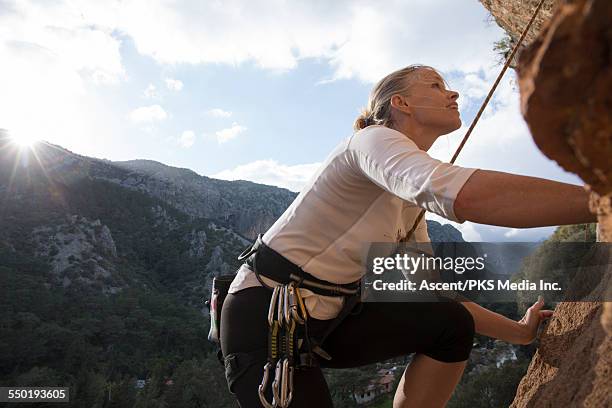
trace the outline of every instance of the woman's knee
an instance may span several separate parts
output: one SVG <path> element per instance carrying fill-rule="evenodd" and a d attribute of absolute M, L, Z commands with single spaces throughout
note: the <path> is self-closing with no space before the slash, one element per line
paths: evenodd
<path fill-rule="evenodd" d="M 475 332 L 475 325 L 473 317 L 469 311 L 460 302 L 441 302 L 443 318 L 441 322 L 443 326 L 441 334 L 432 351 L 425 354 L 440 361 L 449 362 L 455 362 L 467 360 L 473 346 L 473 340 Z"/>

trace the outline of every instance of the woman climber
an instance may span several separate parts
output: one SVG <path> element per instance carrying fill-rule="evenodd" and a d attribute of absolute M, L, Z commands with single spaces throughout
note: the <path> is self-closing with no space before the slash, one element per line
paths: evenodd
<path fill-rule="evenodd" d="M 534 340 L 540 323 L 553 313 L 543 309 L 543 301 L 536 302 L 519 322 L 512 320 L 469 301 L 355 303 L 354 298 L 364 269 L 361 260 L 363 242 L 396 242 L 413 225 L 421 208 L 461 224 L 465 221 L 506 227 L 523 228 L 595 222 L 595 216 L 588 211 L 588 193 L 579 186 L 538 178 L 453 165 L 432 158 L 426 153 L 437 138 L 461 127 L 456 91 L 448 90 L 442 76 L 430 66 L 413 65 L 391 73 L 374 86 L 367 107 L 354 123 L 355 132 L 340 143 L 331 153 L 280 218 L 252 246 L 231 285 L 221 311 L 220 338 L 228 385 L 242 407 L 332 407 L 332 400 L 321 369 L 355 367 L 415 353 L 411 363 L 406 367 L 394 397 L 393 407 L 444 407 L 462 376 L 476 333 L 518 344 L 528 344 Z M 416 242 L 430 242 L 424 218 L 413 232 Z"/>

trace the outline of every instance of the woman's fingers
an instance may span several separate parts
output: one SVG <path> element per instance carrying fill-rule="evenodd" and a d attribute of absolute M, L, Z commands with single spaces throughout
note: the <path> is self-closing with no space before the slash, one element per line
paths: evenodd
<path fill-rule="evenodd" d="M 538 331 L 540 327 L 540 323 L 546 319 L 551 318 L 554 312 L 555 311 L 546 309 L 542 310 L 545 302 L 542 296 L 539 296 L 538 300 L 532 306 L 528 308 L 525 315 L 519 322 L 524 325 L 525 329 L 524 336 L 526 340 L 523 344 L 530 344 L 537 336 Z"/>
<path fill-rule="evenodd" d="M 539 294 L 538 299 L 531 307 L 534 311 L 539 310 L 544 306 L 544 300 L 542 296 L 540 295 Z"/>
<path fill-rule="evenodd" d="M 542 295 L 539 295 L 537 300 L 532 307 L 532 311 L 534 312 L 538 311 L 538 315 L 541 319 L 545 319 L 548 318 L 552 316 L 553 312 L 552 310 L 541 310 L 544 305 L 544 299 Z"/>
<path fill-rule="evenodd" d="M 549 318 L 553 315 L 553 311 L 551 310 L 541 310 L 539 313 L 541 318 Z"/>
<path fill-rule="evenodd" d="M 543 310 L 541 310 L 544 305 L 544 301 L 542 296 L 540 295 L 535 303 L 530 307 L 528 309 L 525 317 L 527 321 L 533 321 L 536 317 L 537 316 L 541 317 L 541 316 L 540 312 Z"/>

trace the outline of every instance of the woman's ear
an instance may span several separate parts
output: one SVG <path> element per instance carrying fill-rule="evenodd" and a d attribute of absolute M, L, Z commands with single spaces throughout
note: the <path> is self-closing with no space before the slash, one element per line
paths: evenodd
<path fill-rule="evenodd" d="M 411 109 L 407 102 L 405 97 L 401 95 L 397 94 L 393 94 L 390 100 L 390 105 L 394 108 L 405 113 L 410 115 L 411 113 Z"/>

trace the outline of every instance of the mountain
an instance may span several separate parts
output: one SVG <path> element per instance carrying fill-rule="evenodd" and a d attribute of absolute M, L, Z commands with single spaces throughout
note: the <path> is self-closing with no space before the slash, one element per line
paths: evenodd
<path fill-rule="evenodd" d="M 294 199 L 297 194 L 286 189 L 253 183 L 248 181 L 232 181 L 218 180 L 199 175 L 190 170 L 171 167 L 150 160 L 138 160 L 123 162 L 115 162 L 82 156 L 55 145 L 40 142 L 37 147 L 36 158 L 31 154 L 24 154 L 22 167 L 28 170 L 35 169 L 48 173 L 51 178 L 68 183 L 85 178 L 104 180 L 135 191 L 139 191 L 163 201 L 191 217 L 213 219 L 249 239 L 254 239 L 258 233 L 265 231 Z M 2 162 L 10 167 L 16 154 L 14 147 L 6 149 Z M 8 138 L 4 137 L 4 146 L 10 146 Z"/>
<path fill-rule="evenodd" d="M 195 182 L 187 186 L 188 170 L 174 169 L 182 175 L 175 184 L 170 179 L 130 170 L 107 161 L 80 156 L 56 146 L 41 143 L 32 151 L 20 149 L 5 139 L 0 145 L 0 242 L 11 251 L 25 256 L 43 258 L 49 265 L 49 280 L 67 287 L 78 282 L 112 293 L 135 284 L 151 285 L 181 292 L 183 299 L 192 304 L 200 303 L 212 276 L 230 272 L 237 267 L 236 256 L 251 241 L 240 232 L 264 229 L 290 204 L 293 194 L 286 190 L 239 181 L 234 189 L 224 183 L 192 174 Z M 248 199 L 257 197 L 250 210 Z M 206 191 L 201 198 L 196 196 L 196 191 Z M 232 227 L 237 225 L 244 227 L 235 231 Z M 182 211 L 190 205 L 193 211 Z M 241 212 L 248 215 L 233 217 Z"/>
<path fill-rule="evenodd" d="M 451 225 L 449 224 L 441 224 L 435 221 L 431 220 L 427 220 L 427 225 L 428 233 L 432 242 L 465 242 L 461 233 L 461 232 Z"/>
<path fill-rule="evenodd" d="M 43 259 L 49 264 L 49 280 L 65 287 L 78 283 L 96 287 L 104 293 L 112 293 L 135 284 L 161 287 L 180 293 L 182 299 L 195 306 L 206 295 L 212 276 L 233 272 L 238 266 L 236 256 L 261 232 L 265 232 L 298 195 L 286 189 L 244 181 L 224 181 L 201 176 L 190 170 L 168 166 L 151 160 L 138 160 L 115 162 L 78 155 L 61 147 L 47 143 L 39 143 L 33 150 L 19 148 L 6 136 L 0 136 L 0 226 L 0 243 L 14 252 Z M 452 226 L 427 220 L 431 240 L 435 242 L 463 242 L 462 234 Z"/>
<path fill-rule="evenodd" d="M 224 225 L 253 240 L 259 232 L 265 232 L 294 199 L 297 194 L 286 189 L 243 181 L 231 181 L 219 180 L 201 176 L 190 170 L 172 167 L 151 160 L 135 160 L 122 162 L 111 162 L 116 166 L 130 172 L 130 177 L 120 180 L 111 180 L 129 188 L 138 189 L 162 200 L 192 217 L 216 218 L 222 220 Z"/>

